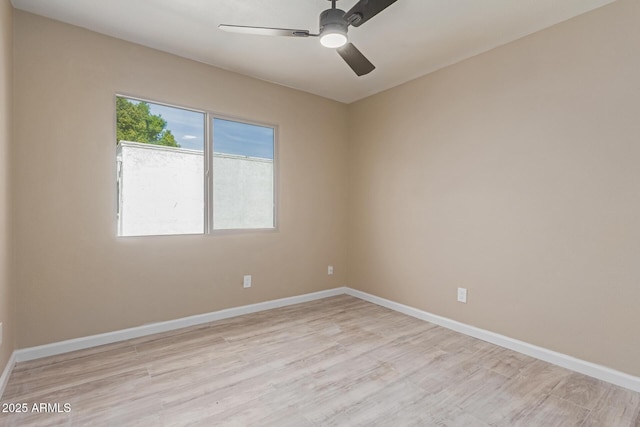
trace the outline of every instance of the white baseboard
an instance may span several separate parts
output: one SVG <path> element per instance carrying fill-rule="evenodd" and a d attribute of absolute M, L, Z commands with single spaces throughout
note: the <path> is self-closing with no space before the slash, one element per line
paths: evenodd
<path fill-rule="evenodd" d="M 553 364 L 635 391 L 640 392 L 640 378 L 604 366 L 589 362 L 459 322 L 418 309 L 347 287 L 342 287 L 323 291 L 226 309 L 218 311 L 101 334 L 17 350 L 13 353 L 0 378 L 0 398 L 15 363 L 51 356 L 173 330 L 238 316 L 320 299 L 343 294 L 347 294 L 410 316 L 436 324 L 447 328 Z"/>
<path fill-rule="evenodd" d="M 346 293 L 345 287 L 322 291 L 274 300 L 197 315 L 105 333 L 16 350 L 14 353 L 16 362 L 22 362 L 84 349 L 140 337 L 174 330 L 238 316 L 321 299 Z"/>
<path fill-rule="evenodd" d="M 436 324 L 444 327 L 491 343 L 562 367 L 592 377 L 638 392 L 640 392 L 640 377 L 628 374 L 600 365 L 579 359 L 502 335 L 472 326 L 389 300 L 350 288 L 346 288 L 347 294 L 410 316 Z"/>
<path fill-rule="evenodd" d="M 11 355 L 0 377 L 0 400 L 3 395 L 11 373 L 16 362 L 16 352 L 14 351 Z"/>

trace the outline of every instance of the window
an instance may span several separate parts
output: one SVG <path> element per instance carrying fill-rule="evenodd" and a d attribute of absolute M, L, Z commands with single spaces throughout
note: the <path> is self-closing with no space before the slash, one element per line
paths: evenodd
<path fill-rule="evenodd" d="M 117 180 L 117 223 L 119 236 L 167 235 L 176 234 L 201 234 L 219 230 L 256 229 L 272 229 L 275 225 L 274 157 L 275 149 L 275 127 L 221 118 L 209 113 L 116 96 Z"/>
<path fill-rule="evenodd" d="M 274 129 L 267 127 L 216 118 L 213 118 L 213 196 L 213 229 L 237 229 L 270 228 L 274 226 L 274 191 L 273 187 Z"/>

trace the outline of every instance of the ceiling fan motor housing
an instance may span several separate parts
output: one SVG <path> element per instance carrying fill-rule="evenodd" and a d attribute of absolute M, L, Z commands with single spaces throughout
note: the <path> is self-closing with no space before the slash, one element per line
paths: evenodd
<path fill-rule="evenodd" d="M 319 27 L 321 36 L 324 32 L 328 33 L 340 33 L 346 35 L 348 27 L 347 21 L 345 19 L 345 11 L 338 9 L 327 9 L 321 13 L 320 18 L 320 23 Z"/>

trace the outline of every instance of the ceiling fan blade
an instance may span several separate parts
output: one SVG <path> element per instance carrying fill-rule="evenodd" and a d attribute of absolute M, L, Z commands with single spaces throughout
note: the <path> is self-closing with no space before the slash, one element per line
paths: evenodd
<path fill-rule="evenodd" d="M 337 50 L 339 54 L 358 76 L 362 76 L 367 74 L 374 70 L 375 66 L 351 43 L 349 43 L 338 49 Z"/>
<path fill-rule="evenodd" d="M 349 10 L 345 15 L 345 19 L 352 25 L 356 27 L 360 26 L 397 1 L 398 0 L 361 0 Z"/>
<path fill-rule="evenodd" d="M 221 24 L 217 27 L 224 31 L 236 33 L 259 35 L 273 36 L 296 37 L 309 37 L 310 35 L 309 30 L 289 29 L 262 27 L 242 26 Z"/>

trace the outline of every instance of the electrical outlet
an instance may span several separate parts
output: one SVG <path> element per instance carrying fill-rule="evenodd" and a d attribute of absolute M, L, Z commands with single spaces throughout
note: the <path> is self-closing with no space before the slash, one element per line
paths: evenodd
<path fill-rule="evenodd" d="M 243 287 L 246 288 L 250 288 L 252 284 L 252 276 L 250 275 L 244 275 L 243 280 Z"/>
<path fill-rule="evenodd" d="M 457 293 L 457 301 L 463 303 L 467 303 L 467 289 L 465 288 L 458 288 Z"/>
<path fill-rule="evenodd" d="M 329 275 L 333 275 L 334 271 L 334 269 L 332 265 L 329 265 L 327 270 L 327 274 Z"/>

